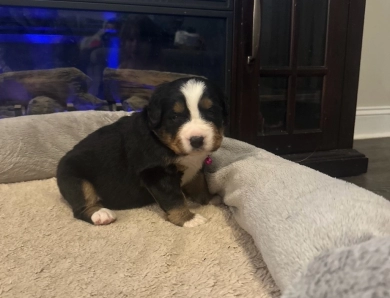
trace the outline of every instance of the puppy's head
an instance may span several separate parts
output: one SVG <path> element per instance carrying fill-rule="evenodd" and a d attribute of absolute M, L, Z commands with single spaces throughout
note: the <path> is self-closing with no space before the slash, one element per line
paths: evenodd
<path fill-rule="evenodd" d="M 152 96 L 147 109 L 148 122 L 151 129 L 165 145 L 171 149 L 178 155 L 188 155 L 211 152 L 215 151 L 219 148 L 223 138 L 223 128 L 227 118 L 227 108 L 224 94 L 219 88 L 206 79 L 200 78 L 184 78 L 158 86 Z"/>

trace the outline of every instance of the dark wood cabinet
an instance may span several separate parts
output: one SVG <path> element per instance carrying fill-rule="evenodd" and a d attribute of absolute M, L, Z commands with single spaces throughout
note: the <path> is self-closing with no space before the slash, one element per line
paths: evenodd
<path fill-rule="evenodd" d="M 235 97 L 232 103 L 232 118 L 231 129 L 233 136 L 292 160 L 297 161 L 335 176 L 355 175 L 365 172 L 367 168 L 367 158 L 352 148 L 363 24 L 365 0 L 259 0 L 249 1 L 241 0 L 236 3 L 235 15 L 236 45 L 235 53 L 236 73 Z M 248 58 L 256 48 L 255 59 Z"/>

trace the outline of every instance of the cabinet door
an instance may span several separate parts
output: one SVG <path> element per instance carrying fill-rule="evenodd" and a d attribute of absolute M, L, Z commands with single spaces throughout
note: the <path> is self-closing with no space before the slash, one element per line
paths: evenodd
<path fill-rule="evenodd" d="M 240 139 L 279 154 L 335 149 L 337 145 L 340 116 L 348 16 L 348 0 L 262 0 L 244 1 L 239 2 L 240 9 L 236 9 L 236 19 L 241 21 L 241 26 L 237 35 L 243 48 L 237 50 L 237 101 L 234 107 L 233 131 Z M 248 59 L 258 37 L 259 46 L 254 59 Z M 257 16 L 253 6 L 260 3 L 260 22 L 256 23 Z M 257 25 L 261 27 L 260 34 L 256 34 Z"/>

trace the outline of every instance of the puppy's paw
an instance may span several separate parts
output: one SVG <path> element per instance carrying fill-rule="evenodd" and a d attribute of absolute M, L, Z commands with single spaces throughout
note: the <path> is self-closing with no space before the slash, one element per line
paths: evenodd
<path fill-rule="evenodd" d="M 221 198 L 219 195 L 215 195 L 210 201 L 209 204 L 216 206 L 221 205 L 223 202 L 222 196 Z"/>
<path fill-rule="evenodd" d="M 203 224 L 207 222 L 207 219 L 202 216 L 199 214 L 195 214 L 195 215 L 192 219 L 188 221 L 183 224 L 183 227 L 190 228 L 198 226 Z"/>
<path fill-rule="evenodd" d="M 96 225 L 107 225 L 115 221 L 117 217 L 116 218 L 116 214 L 112 211 L 108 209 L 104 208 L 101 208 L 101 209 L 95 212 L 91 217 L 92 222 Z"/>

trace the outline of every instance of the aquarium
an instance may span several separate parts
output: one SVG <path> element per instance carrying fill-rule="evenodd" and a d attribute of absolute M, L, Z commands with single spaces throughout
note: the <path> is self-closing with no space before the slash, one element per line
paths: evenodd
<path fill-rule="evenodd" d="M 84 9 L 72 9 L 39 7 L 7 6 L 2 5 L 0 9 L 0 118 L 81 110 L 141 110 L 148 102 L 150 95 L 158 84 L 185 76 L 204 76 L 214 81 L 223 88 L 227 87 L 229 67 L 227 48 L 229 36 L 227 18 L 221 17 L 195 14 L 191 15 L 191 9 L 184 11 L 163 9 L 164 13 L 146 12 L 131 11 L 131 6 L 124 12 L 102 10 Z"/>

